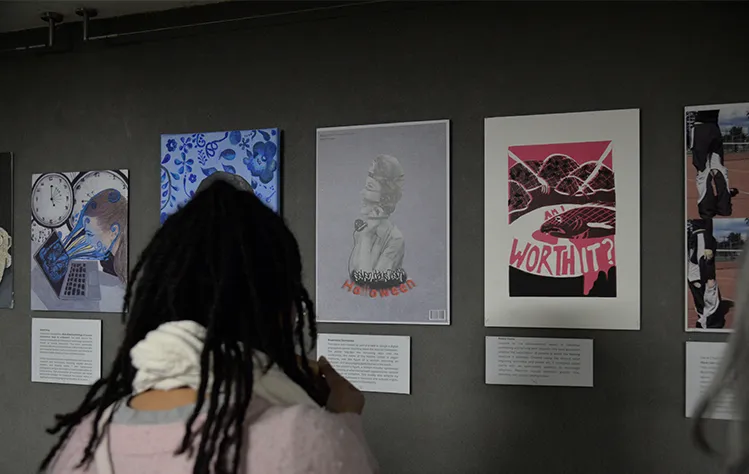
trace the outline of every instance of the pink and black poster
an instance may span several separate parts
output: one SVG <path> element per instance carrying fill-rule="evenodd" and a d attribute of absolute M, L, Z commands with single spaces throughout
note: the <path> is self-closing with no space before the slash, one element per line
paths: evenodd
<path fill-rule="evenodd" d="M 486 119 L 485 232 L 485 297 L 487 326 L 566 327 L 613 329 L 639 329 L 639 114 L 637 110 L 617 111 Z"/>
<path fill-rule="evenodd" d="M 513 238 L 509 259 L 510 296 L 597 297 L 616 297 L 616 262 L 615 245 L 616 223 L 616 196 L 611 141 L 513 146 L 508 149 L 508 219 Z"/>

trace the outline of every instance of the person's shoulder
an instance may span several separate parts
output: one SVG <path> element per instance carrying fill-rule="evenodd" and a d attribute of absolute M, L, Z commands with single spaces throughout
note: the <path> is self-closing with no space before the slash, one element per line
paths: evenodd
<path fill-rule="evenodd" d="M 272 425 L 277 429 L 287 430 L 290 432 L 317 437 L 321 435 L 327 435 L 334 431 L 340 431 L 341 428 L 346 428 L 346 424 L 343 418 L 331 413 L 320 407 L 304 405 L 296 405 L 288 407 L 275 407 L 268 410 L 262 418 L 258 421 L 260 425 Z"/>
<path fill-rule="evenodd" d="M 51 474 L 75 472 L 84 455 L 84 450 L 89 440 L 92 433 L 92 417 L 89 415 L 80 422 L 72 431 L 70 435 L 58 452 L 48 471 Z"/>
<path fill-rule="evenodd" d="M 394 223 L 389 234 L 389 240 L 391 244 L 404 245 L 404 237 L 402 233 L 398 227 Z"/>
<path fill-rule="evenodd" d="M 291 407 L 270 409 L 255 425 L 256 428 L 273 430 L 276 443 L 284 441 L 294 454 L 293 459 L 285 472 L 293 473 L 332 474 L 360 473 L 365 474 L 373 472 L 368 449 L 363 438 L 358 431 L 359 415 L 341 415 L 330 413 L 322 408 L 303 405 L 296 405 Z"/>

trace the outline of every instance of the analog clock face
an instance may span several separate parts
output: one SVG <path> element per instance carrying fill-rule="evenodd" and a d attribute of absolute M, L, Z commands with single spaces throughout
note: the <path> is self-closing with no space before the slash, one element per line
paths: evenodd
<path fill-rule="evenodd" d="M 48 173 L 42 175 L 33 186 L 31 195 L 32 215 L 38 224 L 44 227 L 51 228 L 59 227 L 67 221 L 71 214 L 73 209 L 73 192 L 71 183 L 66 176 L 60 173 Z"/>
<path fill-rule="evenodd" d="M 107 189 L 113 189 L 119 191 L 127 200 L 128 196 L 128 185 L 127 178 L 118 172 L 110 170 L 102 171 L 91 171 L 83 173 L 74 179 L 72 186 L 74 194 L 74 202 L 72 214 L 69 216 L 68 227 L 72 229 L 75 225 L 78 219 L 79 215 L 90 199 L 100 192 Z"/>

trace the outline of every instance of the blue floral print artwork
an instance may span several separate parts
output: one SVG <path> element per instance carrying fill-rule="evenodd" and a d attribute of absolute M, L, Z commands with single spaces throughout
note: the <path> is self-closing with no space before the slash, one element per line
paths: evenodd
<path fill-rule="evenodd" d="M 186 204 L 194 194 L 203 179 L 218 171 L 224 171 L 243 177 L 252 187 L 256 196 L 273 210 L 279 212 L 280 175 L 279 129 L 260 129 L 254 130 L 161 135 L 161 157 L 160 184 L 161 201 L 160 205 L 161 223 L 170 215 Z"/>

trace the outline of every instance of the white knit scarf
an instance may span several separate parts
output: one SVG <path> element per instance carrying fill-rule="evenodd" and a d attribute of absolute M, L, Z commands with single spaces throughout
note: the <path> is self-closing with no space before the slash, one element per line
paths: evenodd
<path fill-rule="evenodd" d="M 133 396 L 149 390 L 169 390 L 182 387 L 188 387 L 198 390 L 200 385 L 201 357 L 206 331 L 204 327 L 194 321 L 176 321 L 163 324 L 151 332 L 131 349 L 130 354 L 133 366 L 137 369 L 133 382 Z M 287 377 L 285 373 L 275 365 L 264 373 L 269 358 L 264 354 L 255 350 L 253 357 L 253 394 L 258 396 L 277 406 L 305 405 L 318 406 L 302 388 Z M 101 442 L 94 456 L 98 474 L 114 474 L 106 431 L 104 431 Z M 101 429 L 113 410 L 114 405 L 107 409 L 101 419 Z M 212 375 L 209 374 L 208 387 L 211 387 Z"/>
<path fill-rule="evenodd" d="M 198 390 L 200 385 L 201 355 L 207 330 L 196 322 L 186 320 L 165 323 L 152 331 L 131 349 L 130 354 L 133 366 L 137 369 L 133 382 L 133 396 L 149 390 L 169 390 L 181 387 L 188 387 Z M 275 365 L 264 373 L 263 369 L 267 366 L 268 356 L 256 350 L 253 356 L 253 394 L 262 397 L 274 405 L 288 406 L 298 404 L 317 405 L 301 387 L 289 379 L 283 371 Z M 208 388 L 212 383 L 212 374 L 209 373 Z"/>

